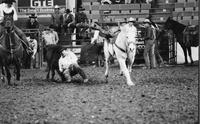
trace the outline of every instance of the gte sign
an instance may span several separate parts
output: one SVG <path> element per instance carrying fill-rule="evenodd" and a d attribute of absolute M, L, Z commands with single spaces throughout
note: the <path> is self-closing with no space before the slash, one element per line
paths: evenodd
<path fill-rule="evenodd" d="M 31 4 L 30 2 L 31 7 L 49 7 L 53 6 L 53 2 L 54 4 L 53 0 L 30 0 Z"/>

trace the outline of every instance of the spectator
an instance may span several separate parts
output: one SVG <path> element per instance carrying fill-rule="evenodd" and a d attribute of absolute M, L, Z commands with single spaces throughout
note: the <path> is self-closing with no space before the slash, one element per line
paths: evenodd
<path fill-rule="evenodd" d="M 149 4 L 154 0 L 146 0 L 146 3 Z"/>
<path fill-rule="evenodd" d="M 77 56 L 71 51 L 68 49 L 62 51 L 62 56 L 60 58 L 58 64 L 59 62 L 59 71 L 64 74 L 64 75 L 67 79 L 67 82 L 71 82 L 71 77 L 77 74 L 80 74 L 84 80 L 84 83 L 88 82 L 88 80 L 84 72 L 80 67 L 78 64 L 77 60 L 78 62 L 78 60 Z"/>
<path fill-rule="evenodd" d="M 29 42 L 30 46 L 32 50 L 33 55 L 32 53 L 32 55 L 27 55 L 25 62 L 25 65 L 24 65 L 26 69 L 30 69 L 32 64 L 33 69 L 34 68 L 36 68 L 36 55 L 38 47 L 38 44 L 36 39 L 34 39 L 33 35 L 27 34 L 27 37 L 26 37 Z"/>
<path fill-rule="evenodd" d="M 115 4 L 124 4 L 125 2 L 125 0 L 115 0 Z"/>
<path fill-rule="evenodd" d="M 88 26 L 89 21 L 86 14 L 84 12 L 85 9 L 83 8 L 79 8 L 78 11 L 75 16 L 76 29 L 77 37 L 78 40 L 83 39 L 85 39 L 87 37 L 86 34 L 86 30 L 88 29 L 89 25 Z M 80 41 L 77 41 L 77 44 L 80 44 Z"/>
<path fill-rule="evenodd" d="M 34 13 L 30 15 L 28 20 L 27 23 L 26 28 L 31 29 L 35 29 L 39 28 L 39 24 L 37 20 L 37 15 L 36 17 L 35 13 Z"/>
<path fill-rule="evenodd" d="M 75 19 L 73 15 L 72 15 L 70 10 L 68 9 L 66 9 L 64 14 L 63 15 L 63 27 L 65 32 L 65 36 L 66 34 L 70 34 L 74 32 L 74 30 L 75 24 L 74 26 L 75 22 Z"/>
<path fill-rule="evenodd" d="M 144 21 L 144 25 L 146 29 L 146 33 L 147 31 L 145 38 L 144 37 L 145 43 L 144 55 L 145 65 L 144 69 L 146 69 L 155 68 L 156 66 L 155 51 L 155 43 L 156 37 L 155 30 L 152 28 L 151 23 L 149 19 L 145 19 Z"/>
<path fill-rule="evenodd" d="M 55 5 L 54 13 L 51 15 L 51 24 L 57 33 L 60 33 L 58 34 L 62 33 L 61 30 L 62 32 L 61 27 L 62 22 L 61 24 L 62 20 L 62 14 L 60 12 L 60 7 L 57 5 Z"/>
<path fill-rule="evenodd" d="M 42 36 L 43 40 L 44 38 L 45 46 L 49 45 L 56 44 L 58 43 L 59 39 L 57 32 L 55 31 L 54 30 L 53 26 L 52 25 L 48 27 L 50 28 L 45 29 L 47 30 L 43 32 Z"/>
<path fill-rule="evenodd" d="M 110 0 L 101 0 L 101 4 L 103 5 L 104 4 L 112 4 L 112 1 Z"/>
<path fill-rule="evenodd" d="M 130 4 L 132 1 L 133 0 L 125 0 L 125 4 Z"/>
<path fill-rule="evenodd" d="M 57 32 L 55 31 L 54 30 L 53 26 L 52 25 L 50 26 L 42 33 L 42 37 L 44 42 L 43 41 L 44 46 L 43 44 L 44 48 L 43 52 L 45 53 L 43 53 L 44 57 L 44 61 L 46 58 L 46 47 L 50 45 L 54 45 L 58 43 L 59 39 Z"/>

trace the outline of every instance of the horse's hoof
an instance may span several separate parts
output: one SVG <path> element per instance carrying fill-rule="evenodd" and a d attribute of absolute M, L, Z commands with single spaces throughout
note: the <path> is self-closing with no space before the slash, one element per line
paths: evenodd
<path fill-rule="evenodd" d="M 105 75 L 106 80 L 108 77 L 108 75 Z"/>
<path fill-rule="evenodd" d="M 128 86 L 134 86 L 136 85 L 132 82 L 127 82 Z"/>
<path fill-rule="evenodd" d="M 84 81 L 82 82 L 87 83 L 88 81 L 88 79 L 84 79 Z"/>
<path fill-rule="evenodd" d="M 68 83 L 72 82 L 71 81 L 71 78 L 70 80 L 65 81 Z"/>
<path fill-rule="evenodd" d="M 2 76 L 1 79 L 4 84 L 6 80 L 5 77 Z"/>

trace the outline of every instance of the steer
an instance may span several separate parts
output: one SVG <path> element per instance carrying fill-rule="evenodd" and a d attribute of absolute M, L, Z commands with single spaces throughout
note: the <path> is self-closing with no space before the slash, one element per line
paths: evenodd
<path fill-rule="evenodd" d="M 49 79 L 49 75 L 51 70 L 51 76 L 52 74 L 51 79 L 53 81 L 55 81 L 54 77 L 55 75 L 55 69 L 59 75 L 60 76 L 62 81 L 65 81 L 66 80 L 64 75 L 59 70 L 58 61 L 61 56 L 62 52 L 62 51 L 64 48 L 62 46 L 58 45 L 49 45 L 47 46 L 46 47 L 46 57 L 48 72 L 46 78 L 48 81 Z"/>

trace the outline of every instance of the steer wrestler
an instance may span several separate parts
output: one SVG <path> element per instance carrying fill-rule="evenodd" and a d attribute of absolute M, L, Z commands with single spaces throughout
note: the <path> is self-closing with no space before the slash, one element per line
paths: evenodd
<path fill-rule="evenodd" d="M 64 75 L 67 79 L 67 82 L 71 82 L 72 75 L 73 76 L 77 74 L 81 74 L 79 75 L 84 79 L 84 83 L 88 82 L 87 76 L 86 76 L 84 72 L 80 67 L 78 64 L 77 60 L 78 60 L 77 56 L 71 51 L 67 49 L 66 49 L 62 51 L 62 54 L 60 58 L 58 64 L 59 62 L 59 68 L 60 72 L 64 74 Z"/>

